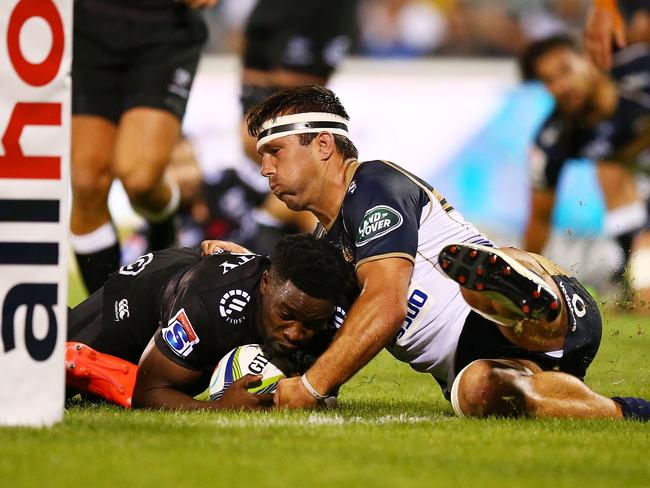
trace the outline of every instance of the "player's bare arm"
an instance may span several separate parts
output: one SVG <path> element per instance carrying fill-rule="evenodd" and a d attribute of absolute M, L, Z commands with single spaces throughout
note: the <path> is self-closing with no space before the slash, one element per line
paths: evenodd
<path fill-rule="evenodd" d="M 133 408 L 165 409 L 169 410 L 238 409 L 255 410 L 270 406 L 272 402 L 272 395 L 255 395 L 248 392 L 247 388 L 255 385 L 261 377 L 248 374 L 232 384 L 220 399 L 216 401 L 199 401 L 177 389 L 193 383 L 199 379 L 201 373 L 181 366 L 167 358 L 155 345 L 152 340 L 143 354 L 139 365 L 137 378 L 133 394 Z"/>
<path fill-rule="evenodd" d="M 329 348 L 316 362 L 305 375 L 308 382 L 320 395 L 326 395 L 347 381 L 381 351 L 389 343 L 401 326 L 406 315 L 406 298 L 413 267 L 412 261 L 402 258 L 387 258 L 361 264 L 357 270 L 357 276 L 362 290 L 359 297 L 349 311 L 345 321 L 338 334 Z M 280 407 L 297 408 L 309 407 L 316 404 L 315 398 L 306 389 L 300 378 L 293 378 L 280 381 L 274 402 Z"/>
<path fill-rule="evenodd" d="M 612 50 L 613 44 L 620 48 L 625 46 L 626 42 L 625 37 L 625 25 L 620 12 L 618 9 L 616 0 L 594 0 L 588 14 L 585 26 L 584 39 L 585 48 L 596 65 L 602 69 L 609 70 L 612 64 Z"/>

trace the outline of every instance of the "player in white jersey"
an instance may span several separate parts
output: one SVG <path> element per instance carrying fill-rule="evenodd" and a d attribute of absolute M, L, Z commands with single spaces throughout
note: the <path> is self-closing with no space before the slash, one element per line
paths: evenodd
<path fill-rule="evenodd" d="M 638 398 L 608 398 L 594 393 L 581 380 L 594 357 L 601 339 L 601 319 L 596 304 L 582 286 L 545 259 L 512 248 L 498 249 L 426 183 L 393 163 L 382 161 L 357 162 L 357 150 L 349 138 L 347 113 L 334 93 L 323 87 L 297 87 L 275 94 L 253 109 L 247 118 L 250 133 L 258 138 L 257 147 L 262 157 L 262 174 L 268 178 L 271 191 L 292 210 L 309 210 L 319 219 L 318 236 L 335 244 L 354 267 L 357 290 L 347 292 L 339 304 L 340 329 L 331 345 L 302 377 L 281 380 L 274 401 L 279 407 L 312 407 L 345 382 L 385 347 L 418 370 L 429 372 L 438 380 L 458 415 L 520 415 L 566 417 L 650 417 L 650 403 Z M 206 252 L 218 242 L 203 246 Z"/>

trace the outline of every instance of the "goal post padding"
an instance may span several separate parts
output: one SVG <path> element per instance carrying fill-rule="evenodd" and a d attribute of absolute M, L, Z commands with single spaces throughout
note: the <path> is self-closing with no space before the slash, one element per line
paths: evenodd
<path fill-rule="evenodd" d="M 0 424 L 40 426 L 54 424 L 62 419 L 64 403 L 64 349 L 67 315 L 68 197 L 70 174 L 70 134 L 72 31 L 73 0 L 3 0 L 0 5 L 0 184 Z"/>

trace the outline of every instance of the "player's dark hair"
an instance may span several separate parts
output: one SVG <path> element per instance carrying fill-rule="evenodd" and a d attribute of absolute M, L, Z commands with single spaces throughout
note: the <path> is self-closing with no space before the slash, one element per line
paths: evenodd
<path fill-rule="evenodd" d="M 263 124 L 270 119 L 283 115 L 311 112 L 322 112 L 335 114 L 349 120 L 348 114 L 336 94 L 327 88 L 317 85 L 311 86 L 301 86 L 277 92 L 251 109 L 247 117 L 248 131 L 251 136 L 256 137 L 260 131 Z M 337 149 L 345 158 L 358 158 L 358 151 L 354 144 L 345 136 L 334 134 L 334 138 Z M 311 133 L 298 134 L 301 145 L 308 145 L 316 135 Z"/>
<path fill-rule="evenodd" d="M 337 298 L 350 270 L 342 255 L 341 251 L 332 244 L 326 241 L 318 239 L 309 234 L 291 234 L 283 237 L 275 247 L 271 255 L 272 263 L 269 272 L 272 280 L 289 280 L 299 289 L 312 297 L 333 300 Z"/>
<path fill-rule="evenodd" d="M 539 79 L 536 68 L 538 60 L 549 52 L 559 48 L 567 48 L 576 52 L 580 52 L 578 46 L 574 39 L 567 35 L 554 35 L 531 43 L 523 52 L 519 59 L 519 68 L 521 77 L 523 81 L 531 81 Z"/>

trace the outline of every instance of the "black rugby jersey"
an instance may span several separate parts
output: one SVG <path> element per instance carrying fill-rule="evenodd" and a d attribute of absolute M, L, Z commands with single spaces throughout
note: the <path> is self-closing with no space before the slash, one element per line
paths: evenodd
<path fill-rule="evenodd" d="M 251 254 L 241 255 L 228 253 L 216 254 L 201 258 L 197 252 L 189 249 L 172 249 L 145 255 L 129 265 L 123 267 L 106 282 L 104 289 L 104 327 L 122 327 L 124 339 L 139 356 L 153 335 L 156 345 L 165 356 L 184 367 L 205 373 L 199 382 L 204 388 L 218 361 L 233 348 L 242 345 L 263 342 L 255 327 L 255 314 L 259 282 L 262 274 L 271 265 L 267 257 Z"/>
<path fill-rule="evenodd" d="M 644 166 L 650 164 L 648 152 L 650 125 L 650 48 L 640 43 L 617 52 L 614 58 L 614 66 L 610 74 L 617 85 L 618 101 L 614 115 L 594 127 L 587 127 L 583 122 L 564 117 L 556 112 L 552 113 L 542 126 L 537 135 L 531 157 L 531 180 L 533 187 L 541 189 L 553 189 L 557 186 L 562 167 L 568 159 L 583 158 L 597 161 L 602 160 L 616 161 L 624 164 Z"/>

